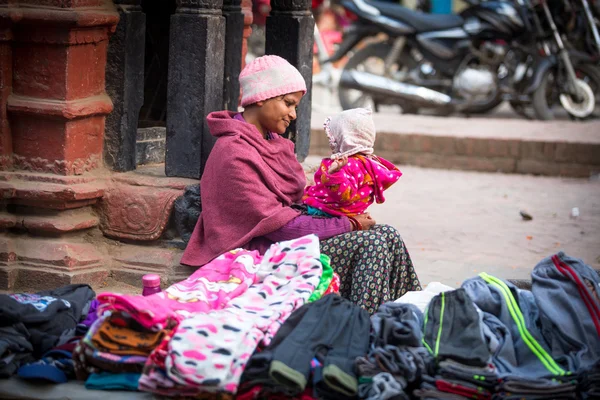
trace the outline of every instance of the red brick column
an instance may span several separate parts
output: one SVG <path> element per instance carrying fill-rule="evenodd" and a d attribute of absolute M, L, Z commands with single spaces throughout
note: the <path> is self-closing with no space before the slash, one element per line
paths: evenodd
<path fill-rule="evenodd" d="M 112 102 L 105 92 L 105 71 L 108 37 L 118 20 L 118 15 L 106 7 L 82 11 L 67 8 L 47 10 L 39 9 L 22 9 L 23 19 L 14 26 L 12 95 L 8 99 L 8 110 L 10 114 L 13 143 L 13 161 L 15 169 L 63 175 L 79 175 L 101 166 L 105 116 L 112 110 Z M 89 0 L 76 2 L 100 6 L 104 0 Z M 75 2 L 64 0 L 64 6 Z"/>
<path fill-rule="evenodd" d="M 104 194 L 102 162 L 105 117 L 112 109 L 112 102 L 105 92 L 105 71 L 108 40 L 118 21 L 118 14 L 110 0 L 26 0 L 28 7 L 0 6 L 0 158 L 0 197 L 5 199 L 6 208 L 0 211 L 0 228 L 8 229 L 0 238 L 0 289 L 12 289 L 19 286 L 32 287 L 50 287 L 73 282 L 91 282 L 103 278 L 108 272 L 104 267 L 103 257 L 93 244 L 69 234 L 98 225 L 99 220 L 91 208 Z M 2 21 L 12 21 L 10 32 L 5 26 Z"/>
<path fill-rule="evenodd" d="M 245 65 L 245 60 L 248 50 L 248 39 L 252 32 L 251 26 L 253 22 L 252 4 L 252 0 L 242 0 L 242 10 L 244 17 L 244 28 L 243 32 L 242 53 L 242 70 Z"/>

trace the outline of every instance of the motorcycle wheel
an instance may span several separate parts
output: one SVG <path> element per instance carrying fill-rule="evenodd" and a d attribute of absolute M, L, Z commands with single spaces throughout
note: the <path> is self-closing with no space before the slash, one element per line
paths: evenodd
<path fill-rule="evenodd" d="M 595 97 L 595 106 L 594 110 L 591 115 L 585 119 L 595 119 L 600 118 L 600 66 L 589 64 L 583 64 L 575 67 L 577 77 L 582 80 L 589 85 L 593 92 Z"/>
<path fill-rule="evenodd" d="M 373 73 L 381 76 L 385 76 L 385 60 L 392 48 L 390 44 L 381 42 L 368 45 L 354 54 L 348 61 L 342 71 L 351 70 L 355 70 Z M 341 106 L 343 110 L 365 107 L 371 107 L 374 111 L 378 103 L 372 96 L 359 90 L 344 88 L 338 86 L 338 95 Z M 418 113 L 418 108 L 409 104 L 400 104 L 405 114 L 414 114 Z"/>
<path fill-rule="evenodd" d="M 554 70 L 550 70 L 545 73 L 539 86 L 534 92 L 532 98 L 532 104 L 536 118 L 540 120 L 553 120 L 555 116 L 553 109 L 555 105 L 562 105 L 570 115 L 571 119 L 582 120 L 587 119 L 592 117 L 594 108 L 595 96 L 589 84 L 580 78 L 576 80 L 578 87 L 582 90 L 584 97 L 582 102 L 577 103 L 568 95 L 559 92 Z M 582 64 L 575 67 L 576 73 L 581 70 Z M 591 106 L 591 111 L 588 110 Z"/>

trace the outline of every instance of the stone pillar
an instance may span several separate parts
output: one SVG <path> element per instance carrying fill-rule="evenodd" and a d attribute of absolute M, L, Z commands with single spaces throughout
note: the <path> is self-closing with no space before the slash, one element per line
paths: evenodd
<path fill-rule="evenodd" d="M 302 162 L 308 154 L 310 142 L 311 99 L 314 21 L 311 11 L 311 0 L 271 0 L 271 12 L 266 25 L 266 44 L 265 48 L 266 54 L 273 54 L 278 55 L 286 59 L 299 70 L 305 80 L 308 91 L 300 103 L 298 109 L 298 118 L 288 129 L 287 136 L 294 142 L 296 147 L 295 151 L 298 159 Z"/>
<path fill-rule="evenodd" d="M 98 218 L 91 208 L 103 195 L 104 185 L 95 172 L 101 167 L 105 117 L 112 109 L 112 102 L 105 92 L 105 70 L 108 39 L 120 18 L 109 0 L 28 0 L 28 7 L 0 7 L 0 22 L 10 18 L 13 22 L 11 39 L 5 29 L 0 44 L 0 104 L 7 103 L 0 112 L 2 119 L 2 153 L 5 157 L 9 152 L 7 143 L 12 142 L 12 168 L 0 171 L 0 196 L 8 206 L 0 212 L 0 229 L 13 229 L 0 235 L 0 289 L 12 289 L 20 286 L 41 288 L 76 282 L 98 282 L 108 274 L 103 257 L 92 244 L 70 234 L 98 225 Z"/>
<path fill-rule="evenodd" d="M 145 43 L 145 16 L 141 8 L 141 0 L 114 0 L 120 17 L 116 30 L 109 41 L 106 72 L 106 90 L 113 102 L 114 106 L 113 112 L 107 116 L 104 152 L 104 159 L 108 167 L 119 172 L 130 171 L 136 169 L 136 141 L 139 112 L 144 100 L 144 65 Z"/>
<path fill-rule="evenodd" d="M 12 140 L 8 118 L 7 106 L 8 98 L 12 91 L 12 50 L 11 46 L 12 32 L 10 27 L 11 23 L 7 10 L 2 15 L 0 12 L 0 170 L 4 170 L 10 168 L 12 164 Z"/>
<path fill-rule="evenodd" d="M 241 0 L 224 0 L 223 12 L 226 22 L 225 51 L 224 86 L 223 93 L 223 109 L 237 111 L 240 94 L 240 89 L 238 77 L 241 70 L 242 62 L 242 47 L 244 24 L 244 16 L 242 13 Z"/>
<path fill-rule="evenodd" d="M 177 11 L 171 18 L 167 104 L 166 176 L 198 178 L 202 175 L 205 163 L 214 143 L 214 138 L 210 135 L 206 122 L 206 117 L 210 112 L 222 109 L 223 103 L 223 79 L 225 28 L 225 20 L 222 15 L 223 0 L 177 0 Z"/>

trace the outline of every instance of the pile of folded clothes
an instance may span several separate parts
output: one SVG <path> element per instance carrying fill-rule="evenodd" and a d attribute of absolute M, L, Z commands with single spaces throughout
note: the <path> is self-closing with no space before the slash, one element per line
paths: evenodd
<path fill-rule="evenodd" d="M 56 364 L 58 359 L 66 359 L 55 351 L 69 351 L 74 338 L 81 334 L 92 323 L 86 318 L 94 313 L 93 304 L 95 293 L 88 285 L 68 285 L 51 291 L 44 291 L 33 294 L 21 293 L 6 295 L 0 295 L 0 377 L 8 377 L 16 373 L 21 366 L 45 358 L 48 364 Z M 33 374 L 30 368 L 26 375 Z M 48 352 L 55 350 L 52 354 Z M 65 350 L 64 345 L 68 345 Z"/>
<path fill-rule="evenodd" d="M 414 388 L 418 387 L 423 377 L 431 373 L 433 366 L 433 358 L 422 345 L 422 336 L 423 314 L 415 305 L 402 303 L 391 303 L 384 303 L 371 318 L 372 327 L 369 350 L 367 356 L 357 358 L 357 370 L 360 376 L 360 384 L 359 389 L 361 398 L 371 400 L 392 398 L 397 399 L 408 399 Z"/>

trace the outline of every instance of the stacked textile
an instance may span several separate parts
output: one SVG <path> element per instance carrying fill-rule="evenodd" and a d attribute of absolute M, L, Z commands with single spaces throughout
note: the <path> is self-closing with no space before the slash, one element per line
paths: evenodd
<path fill-rule="evenodd" d="M 48 351 L 69 341 L 76 335 L 77 326 L 87 316 L 91 302 L 95 295 L 92 289 L 87 285 L 68 285 L 52 291 L 44 291 L 33 294 L 23 294 L 0 295 L 0 377 L 7 377 L 16 373 L 20 366 L 35 361 L 46 355 Z"/>
<path fill-rule="evenodd" d="M 600 359 L 595 364 L 587 368 L 580 372 L 579 381 L 579 393 L 582 399 L 600 399 Z"/>
<path fill-rule="evenodd" d="M 386 303 L 369 319 L 367 311 L 334 294 L 339 284 L 326 256 L 320 254 L 318 238 L 314 235 L 272 245 L 265 255 L 240 249 L 226 253 L 163 292 L 148 297 L 105 293 L 92 300 L 94 294 L 87 285 L 71 285 L 52 292 L 0 296 L 0 374 L 17 374 L 24 378 L 42 378 L 59 384 L 76 375 L 90 389 L 142 390 L 168 396 L 220 399 L 404 399 L 593 399 L 600 398 L 600 276 L 581 261 L 560 253 L 542 260 L 532 272 L 532 291 L 521 290 L 503 280 L 484 273 L 463 283 L 461 288 L 429 296 L 424 314 L 417 306 L 402 302 Z"/>
<path fill-rule="evenodd" d="M 18 369 L 17 374 L 22 379 L 44 380 L 55 383 L 64 383 L 71 379 L 75 379 L 75 374 L 73 358 L 73 352 L 78 343 L 81 338 L 80 336 L 75 336 L 64 343 L 50 350 L 40 359 L 22 366 Z"/>
<path fill-rule="evenodd" d="M 543 259 L 532 271 L 532 291 L 539 309 L 541 333 L 548 344 L 552 357 L 572 371 L 579 374 L 580 386 L 579 395 L 584 398 L 600 398 L 600 275 L 580 260 L 560 252 L 556 255 Z"/>
<path fill-rule="evenodd" d="M 355 398 L 358 393 L 358 383 L 355 368 L 355 359 L 365 354 L 368 348 L 370 326 L 368 313 L 364 310 L 347 300 L 335 295 L 329 295 L 302 307 L 293 313 L 282 326 L 268 346 L 254 353 L 244 371 L 240 393 L 245 399 L 271 397 L 306 399 L 310 398 L 339 399 Z"/>
<path fill-rule="evenodd" d="M 198 270 L 187 279 L 160 293 L 148 297 L 104 294 L 98 296 L 101 312 L 126 313 L 147 332 L 162 333 L 154 348 L 147 358 L 139 384 L 140 389 L 170 396 L 209 394 L 225 398 L 233 396 L 236 392 L 242 372 L 248 360 L 257 346 L 268 344 L 291 313 L 307 302 L 321 282 L 323 270 L 317 236 L 311 235 L 300 239 L 273 244 L 263 257 L 256 252 L 236 250 L 223 255 Z M 328 283 L 321 284 L 325 292 L 333 277 L 330 273 Z"/>
<path fill-rule="evenodd" d="M 98 319 L 76 347 L 73 358 L 75 362 L 75 370 L 78 380 L 86 380 L 86 387 L 92 388 L 115 387 L 125 390 L 137 390 L 139 377 L 148 358 L 167 333 L 168 329 L 153 331 L 146 329 L 127 313 L 123 311 L 107 312 Z"/>
<path fill-rule="evenodd" d="M 498 381 L 496 370 L 491 361 L 488 345 L 484 339 L 483 329 L 477 309 L 463 288 L 453 291 L 443 292 L 432 299 L 427 309 L 425 318 L 423 344 L 435 358 L 436 362 L 435 374 L 431 376 L 424 376 L 421 388 L 415 391 L 416 396 L 422 398 L 435 398 L 446 399 L 467 398 L 483 400 L 491 399 L 495 387 Z"/>
<path fill-rule="evenodd" d="M 373 400 L 380 399 L 408 399 L 413 388 L 418 386 L 423 376 L 431 372 L 433 360 L 421 343 L 422 337 L 423 314 L 416 305 L 390 302 L 382 305 L 379 309 L 371 318 L 372 327 L 369 351 L 366 357 L 358 357 L 357 366 L 360 376 L 360 398 Z"/>
<path fill-rule="evenodd" d="M 490 343 L 494 343 L 492 351 L 492 360 L 497 369 L 501 379 L 497 388 L 498 398 L 539 398 L 543 396 L 559 399 L 576 398 L 576 382 L 571 371 L 567 369 L 565 364 L 554 359 L 550 353 L 550 349 L 539 328 L 539 308 L 533 293 L 529 291 L 520 290 L 510 283 L 482 272 L 479 277 L 466 280 L 462 286 L 474 303 L 483 312 L 483 320 L 487 328 L 485 333 Z"/>

